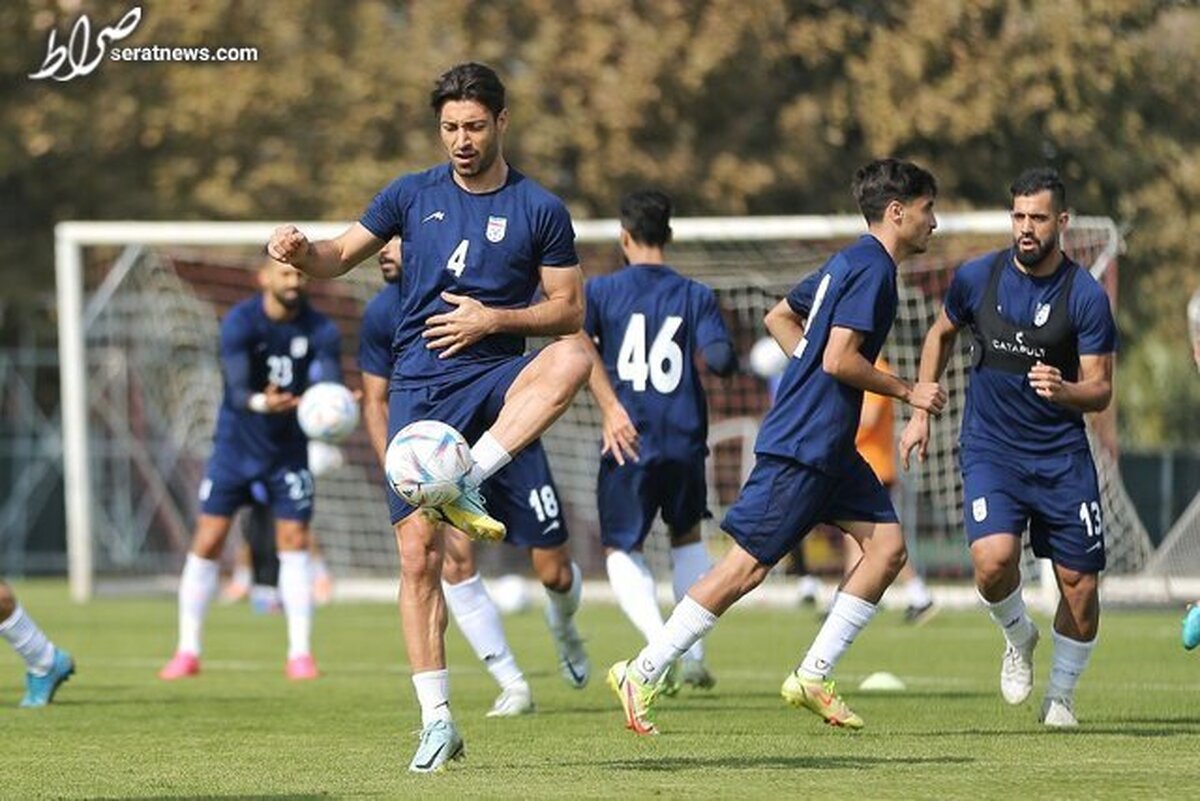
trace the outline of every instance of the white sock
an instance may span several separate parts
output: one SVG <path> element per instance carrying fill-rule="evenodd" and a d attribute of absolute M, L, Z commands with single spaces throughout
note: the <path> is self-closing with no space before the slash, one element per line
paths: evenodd
<path fill-rule="evenodd" d="M 607 575 L 621 609 L 648 642 L 660 633 L 665 623 L 657 602 L 654 578 L 646 564 L 643 553 L 614 550 L 606 556 Z"/>
<path fill-rule="evenodd" d="M 572 582 L 570 588 L 564 592 L 559 592 L 546 588 L 546 594 L 549 602 L 546 615 L 548 624 L 552 630 L 561 632 L 569 628 L 572 624 L 572 619 L 580 604 L 582 588 L 582 577 L 578 565 L 572 562 L 571 566 L 572 574 Z"/>
<path fill-rule="evenodd" d="M 480 574 L 476 574 L 470 578 L 457 584 L 442 583 L 447 605 L 461 631 L 476 654 L 502 689 L 519 682 L 524 683 L 525 679 L 507 643 L 499 611 L 485 589 Z"/>
<path fill-rule="evenodd" d="M 311 650 L 310 641 L 313 603 L 310 573 L 310 556 L 308 551 L 283 551 L 279 553 L 280 566 L 279 573 L 279 585 L 280 597 L 287 622 L 288 638 L 288 659 L 310 654 Z"/>
<path fill-rule="evenodd" d="M 687 591 L 712 567 L 707 549 L 702 541 L 672 548 L 671 553 L 674 596 L 677 602 L 686 596 Z M 689 660 L 703 661 L 704 656 L 704 647 L 703 640 L 698 640 L 683 657 Z"/>
<path fill-rule="evenodd" d="M 8 641 L 25 662 L 28 671 L 36 676 L 45 676 L 53 665 L 55 649 L 53 644 L 26 613 L 21 605 L 17 604 L 13 613 L 5 620 L 0 623 L 0 637 Z"/>
<path fill-rule="evenodd" d="M 1075 641 L 1055 631 L 1051 631 L 1054 646 L 1050 679 L 1046 693 L 1046 697 L 1064 697 L 1071 700 L 1076 685 L 1082 673 L 1086 668 L 1097 639 L 1087 642 Z"/>
<path fill-rule="evenodd" d="M 646 683 L 657 683 L 669 666 L 715 626 L 718 616 L 705 608 L 690 596 L 685 596 L 676 607 L 664 626 L 661 634 L 649 642 L 633 661 L 632 668 Z"/>
<path fill-rule="evenodd" d="M 989 602 L 980 594 L 980 598 L 987 607 L 991 617 L 1001 628 L 1007 642 L 1014 647 L 1023 647 L 1033 635 L 1033 624 L 1027 613 L 1022 594 L 1022 587 L 1019 583 L 1017 588 L 1007 597 L 996 603 Z"/>
<path fill-rule="evenodd" d="M 512 457 L 494 437 L 489 432 L 485 432 L 471 448 L 471 454 L 474 464 L 468 476 L 469 482 L 477 486 L 497 472 L 511 461 Z"/>
<path fill-rule="evenodd" d="M 835 596 L 827 616 L 809 650 L 797 669 L 798 673 L 810 678 L 826 679 L 830 674 L 839 660 L 873 616 L 877 608 L 874 604 L 840 590 Z"/>
<path fill-rule="evenodd" d="M 452 721 L 452 717 L 449 705 L 449 672 L 444 669 L 420 672 L 412 674 L 412 680 L 421 710 L 422 724 L 423 728 L 438 720 Z"/>
<path fill-rule="evenodd" d="M 234 569 L 231 579 L 231 583 L 239 586 L 250 587 L 253 580 L 251 567 L 248 565 L 237 565 Z"/>
<path fill-rule="evenodd" d="M 922 608 L 931 603 L 932 599 L 927 586 L 924 581 L 920 576 L 914 576 L 907 584 L 906 588 L 908 593 L 909 605 L 915 608 Z"/>
<path fill-rule="evenodd" d="M 178 590 L 179 616 L 179 637 L 177 651 L 189 653 L 198 656 L 201 652 L 201 634 L 207 609 L 218 587 L 219 575 L 219 565 L 217 561 L 203 558 L 189 551 L 186 559 Z"/>

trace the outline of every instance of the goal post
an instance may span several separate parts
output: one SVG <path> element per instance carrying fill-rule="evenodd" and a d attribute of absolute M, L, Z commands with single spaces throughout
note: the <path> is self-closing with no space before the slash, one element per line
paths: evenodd
<path fill-rule="evenodd" d="M 276 222 L 61 222 L 56 228 L 56 264 L 69 576 L 73 599 L 88 600 L 98 573 L 140 577 L 174 573 L 182 559 L 196 511 L 195 491 L 221 394 L 216 352 L 217 321 L 231 303 L 255 291 L 249 273 Z M 866 230 L 861 216 L 819 216 L 675 219 L 668 258 L 678 270 L 713 285 L 743 361 L 754 341 L 765 334 L 762 315 L 806 273 L 818 267 L 831 253 Z M 345 444 L 346 465 L 318 484 L 316 529 L 336 571 L 359 576 L 395 576 L 396 560 L 374 457 L 361 431 Z M 954 270 L 963 259 L 1011 242 L 1011 225 L 1006 211 L 941 214 L 931 252 L 901 264 L 901 314 L 885 351 L 900 375 L 914 376 L 921 343 Z M 906 489 L 902 512 L 932 560 L 963 563 L 959 509 L 961 490 L 955 455 L 966 370 L 962 351 L 947 370 L 952 410 L 937 424 L 930 462 Z M 603 574 L 595 503 L 600 415 L 586 390 L 544 437 L 570 527 L 573 552 L 596 574 Z M 753 436 L 769 402 L 763 381 L 743 372 L 729 380 L 706 376 L 711 418 L 710 505 L 717 516 L 730 504 L 751 462 Z M 1125 495 L 1112 459 L 1098 458 L 1110 527 L 1116 572 L 1138 572 L 1150 554 L 1148 539 Z M 376 271 L 360 269 L 337 281 L 309 284 L 315 307 L 333 315 L 343 333 L 343 363 L 352 369 L 361 306 L 382 285 Z M 1068 231 L 1067 250 L 1110 286 L 1121 241 L 1115 225 L 1107 218 L 1077 217 Z M 575 221 L 577 241 L 586 272 L 619 266 L 617 219 Z M 344 223 L 296 222 L 311 239 L 333 238 L 348 228 Z M 670 563 L 663 537 L 650 536 L 646 556 L 656 568 Z M 704 534 L 714 555 L 726 546 L 716 524 L 708 524 Z"/>

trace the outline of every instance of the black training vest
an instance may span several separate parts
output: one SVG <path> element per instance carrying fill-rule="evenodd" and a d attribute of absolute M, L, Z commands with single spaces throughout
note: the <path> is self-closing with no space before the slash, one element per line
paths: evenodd
<path fill-rule="evenodd" d="M 1067 264 L 1066 285 L 1055 300 L 1042 326 L 1018 327 L 997 311 L 998 284 L 1007 262 L 1012 257 L 1011 250 L 999 251 L 993 261 L 987 286 L 980 304 L 974 311 L 972 362 L 975 368 L 982 366 L 1010 373 L 1026 374 L 1037 361 L 1059 368 L 1065 380 L 1074 381 L 1077 377 L 1079 360 L 1077 348 L 1077 336 L 1070 318 L 1068 305 L 1078 266 L 1072 262 Z"/>

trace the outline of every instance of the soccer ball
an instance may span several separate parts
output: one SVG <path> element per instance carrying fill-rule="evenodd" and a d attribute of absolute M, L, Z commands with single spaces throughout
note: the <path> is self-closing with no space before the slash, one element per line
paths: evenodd
<path fill-rule="evenodd" d="M 517 574 L 505 574 L 488 583 L 488 589 L 495 605 L 501 613 L 507 615 L 521 613 L 529 609 L 532 603 L 526 580 Z"/>
<path fill-rule="evenodd" d="M 773 337 L 767 336 L 758 340 L 751 349 L 749 356 L 749 366 L 754 373 L 761 378 L 768 379 L 783 373 L 789 361 L 789 357 L 783 351 Z"/>
<path fill-rule="evenodd" d="M 452 502 L 460 495 L 463 481 L 473 465 L 470 449 L 462 435 L 451 426 L 436 420 L 420 420 L 405 426 L 392 438 L 385 455 L 385 471 L 389 484 L 402 499 L 413 506 L 436 507 Z"/>
<path fill-rule="evenodd" d="M 341 384 L 334 382 L 320 382 L 308 388 L 302 396 L 297 411 L 299 425 L 309 439 L 330 443 L 339 442 L 351 433 L 357 425 L 359 417 L 358 405 L 351 391 Z"/>

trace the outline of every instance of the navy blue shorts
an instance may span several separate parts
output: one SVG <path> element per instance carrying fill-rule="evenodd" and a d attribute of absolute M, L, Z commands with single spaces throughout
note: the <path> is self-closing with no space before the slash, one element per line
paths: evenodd
<path fill-rule="evenodd" d="M 598 478 L 598 506 L 602 545 L 628 553 L 640 547 L 660 511 L 667 526 L 675 532 L 687 532 L 708 515 L 704 456 L 688 460 L 654 459 L 638 462 L 627 461 L 622 467 L 610 456 L 602 457 Z"/>
<path fill-rule="evenodd" d="M 788 458 L 762 454 L 757 456 L 754 468 L 721 526 L 745 550 L 763 564 L 772 566 L 793 549 L 811 529 L 821 523 L 852 522 L 898 523 L 889 493 L 862 457 L 855 453 L 856 458 L 843 474 L 834 476 Z"/>
<path fill-rule="evenodd" d="M 1004 533 L 1022 536 L 1028 523 L 1033 552 L 1036 556 L 1084 573 L 1101 572 L 1106 566 L 1103 517 L 1096 471 L 1089 450 L 1080 450 L 1072 453 L 1036 459 L 1016 458 L 975 451 L 963 451 L 960 457 L 964 482 L 964 518 L 968 543 L 992 534 Z"/>
<path fill-rule="evenodd" d="M 303 457 L 291 463 L 256 471 L 240 466 L 235 458 L 230 458 L 218 447 L 212 454 L 206 468 L 206 475 L 200 486 L 199 496 L 202 514 L 231 518 L 241 506 L 259 503 L 269 506 L 275 518 L 280 519 L 307 522 L 312 518 L 314 506 L 314 480 Z"/>
<path fill-rule="evenodd" d="M 417 388 L 391 389 L 389 396 L 388 441 L 406 425 L 417 420 L 430 419 L 444 422 L 459 431 L 468 443 L 473 443 L 493 424 L 503 405 L 505 395 L 519 373 L 532 360 L 533 354 L 463 372 L 452 382 L 431 383 Z M 393 526 L 416 509 L 402 500 L 389 485 L 387 493 Z"/>

